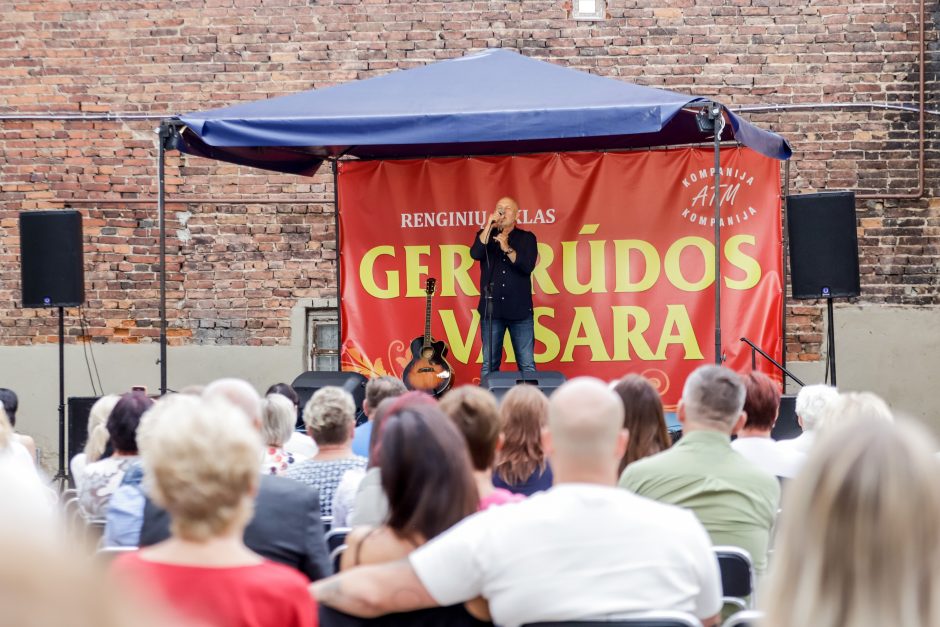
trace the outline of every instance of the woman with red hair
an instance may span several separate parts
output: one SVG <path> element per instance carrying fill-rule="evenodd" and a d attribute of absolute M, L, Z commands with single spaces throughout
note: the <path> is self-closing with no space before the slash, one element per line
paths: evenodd
<path fill-rule="evenodd" d="M 757 466 L 780 478 L 789 479 L 796 475 L 804 460 L 803 456 L 771 439 L 771 433 L 779 413 L 780 401 L 780 391 L 777 383 L 764 374 L 757 371 L 741 376 L 746 388 L 746 395 L 744 410 L 747 416 L 746 422 L 731 447 Z"/>

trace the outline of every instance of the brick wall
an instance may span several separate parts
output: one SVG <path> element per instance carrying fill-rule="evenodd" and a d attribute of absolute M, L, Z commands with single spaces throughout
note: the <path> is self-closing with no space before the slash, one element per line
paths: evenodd
<path fill-rule="evenodd" d="M 731 106 L 841 102 L 916 103 L 918 3 L 815 0 L 675 0 L 659 3 L 609 0 L 604 22 L 577 22 L 569 18 L 566 2 L 542 0 L 213 0 L 164 3 L 127 1 L 37 0 L 3 4 L 0 26 L 0 114 L 57 113 L 176 114 L 361 79 L 486 47 L 503 46 L 569 66 L 646 85 L 714 97 Z M 290 308 L 301 298 L 332 296 L 336 290 L 331 178 L 326 171 L 311 179 L 262 172 L 170 154 L 166 167 L 170 196 L 245 198 L 246 202 L 169 205 L 170 343 L 288 344 Z M 113 122 L 0 121 L 0 344 L 56 341 L 53 311 L 20 309 L 16 212 L 97 198 L 100 204 L 73 204 L 85 214 L 88 335 L 96 341 L 139 343 L 158 339 L 154 120 Z M 789 170 L 793 193 L 850 188 L 876 195 L 908 192 L 917 185 L 917 113 L 853 109 L 764 112 L 747 117 L 790 138 L 796 151 Z M 927 192 L 921 200 L 859 200 L 863 302 L 929 306 L 937 304 L 940 219 L 937 116 L 928 116 Z M 819 354 L 823 324 L 819 303 L 797 302 L 789 308 L 788 349 L 791 359 L 816 360 Z M 937 3 L 928 3 L 928 108 L 938 109 Z M 300 197 L 304 203 L 251 204 L 258 197 Z"/>

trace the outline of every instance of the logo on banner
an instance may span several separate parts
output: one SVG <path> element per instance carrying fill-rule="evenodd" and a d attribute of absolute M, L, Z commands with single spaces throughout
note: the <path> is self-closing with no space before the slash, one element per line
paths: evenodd
<path fill-rule="evenodd" d="M 715 225 L 715 213 L 714 209 L 715 189 L 714 185 L 715 167 L 698 169 L 687 172 L 682 181 L 682 189 L 688 193 L 681 211 L 682 219 L 700 227 L 713 229 Z M 738 197 L 743 187 L 753 187 L 757 178 L 746 170 L 732 167 L 722 167 L 720 171 L 720 226 L 724 227 L 744 223 L 756 216 L 759 210 L 749 204 L 738 204 Z"/>

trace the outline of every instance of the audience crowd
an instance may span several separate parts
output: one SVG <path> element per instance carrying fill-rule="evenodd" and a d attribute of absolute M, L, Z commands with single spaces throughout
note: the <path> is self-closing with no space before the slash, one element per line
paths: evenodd
<path fill-rule="evenodd" d="M 383 375 L 367 382 L 362 409 L 366 421 L 356 427 L 356 401 L 341 387 L 321 387 L 303 404 L 289 384 L 275 383 L 263 397 L 245 380 L 223 379 L 155 399 L 140 391 L 102 397 L 91 408 L 84 451 L 68 462 L 75 490 L 59 496 L 38 468 L 35 441 L 14 430 L 19 401 L 13 389 L 0 388 L 0 601 L 9 625 L 195 625 L 221 627 L 501 625 L 618 619 L 650 611 L 681 611 L 709 627 L 728 617 L 715 546 L 735 546 L 749 556 L 759 589 L 754 597 L 763 627 L 940 626 L 940 465 L 937 443 L 920 425 L 897 419 L 884 401 L 872 393 L 842 393 L 826 385 L 804 386 L 795 401 L 801 436 L 778 442 L 771 437 L 782 406 L 778 382 L 761 372 L 736 373 L 719 366 L 702 366 L 687 377 L 677 407 L 664 408 L 656 387 L 642 376 L 629 375 L 610 383 L 587 377 L 572 379 L 547 396 L 534 385 L 517 385 L 500 400 L 476 385 L 456 387 L 439 398 L 407 390 L 401 380 Z M 675 411 L 682 434 L 667 432 L 666 411 Z M 91 538 L 98 551 L 82 551 L 76 530 Z"/>

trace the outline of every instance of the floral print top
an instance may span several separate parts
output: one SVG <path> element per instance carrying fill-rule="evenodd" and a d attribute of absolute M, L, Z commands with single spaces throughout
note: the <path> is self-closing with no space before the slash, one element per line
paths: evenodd
<path fill-rule="evenodd" d="M 282 448 L 271 446 L 266 446 L 261 470 L 262 474 L 279 475 L 286 471 L 294 464 L 300 461 L 304 461 L 302 457 L 298 457 Z"/>
<path fill-rule="evenodd" d="M 105 517 L 110 499 L 121 484 L 126 471 L 138 460 L 138 456 L 130 456 L 122 457 L 112 456 L 87 465 L 84 469 L 83 478 L 79 484 L 79 502 L 86 517 L 94 519 L 101 519 Z"/>

